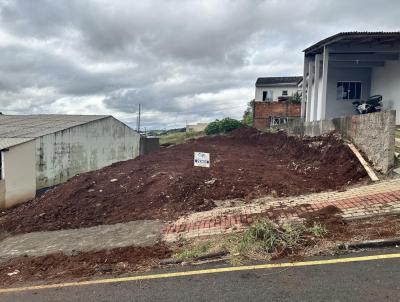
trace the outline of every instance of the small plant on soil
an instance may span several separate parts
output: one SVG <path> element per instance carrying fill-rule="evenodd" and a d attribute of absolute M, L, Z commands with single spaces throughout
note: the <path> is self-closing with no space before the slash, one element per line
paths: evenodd
<path fill-rule="evenodd" d="M 240 234 L 231 235 L 227 240 L 226 247 L 230 253 L 232 262 L 237 263 L 244 259 L 251 259 L 268 260 L 272 258 L 287 255 L 293 255 L 309 244 L 311 235 L 315 237 L 323 237 L 327 234 L 327 230 L 324 226 L 317 224 L 310 228 L 306 227 L 302 222 L 294 221 L 285 223 L 280 225 L 264 218 L 259 220 L 252 224 L 248 230 Z"/>
<path fill-rule="evenodd" d="M 308 229 L 310 233 L 311 233 L 316 237 L 324 237 L 328 232 L 327 228 L 324 226 L 318 223 L 314 222 L 314 225 Z"/>
<path fill-rule="evenodd" d="M 180 259 L 184 261 L 192 260 L 192 259 L 208 252 L 211 246 L 211 243 L 207 241 L 208 242 L 202 242 L 199 244 L 179 252 L 173 255 L 173 258 L 178 259 Z"/>

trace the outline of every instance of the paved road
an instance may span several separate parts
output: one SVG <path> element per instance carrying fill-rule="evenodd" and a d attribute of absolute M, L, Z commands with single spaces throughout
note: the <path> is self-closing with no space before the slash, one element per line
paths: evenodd
<path fill-rule="evenodd" d="M 226 301 L 361 301 L 400 301 L 400 258 L 390 259 L 307 266 L 239 271 L 150 280 L 68 287 L 57 289 L 43 289 L 0 294 L 0 301 L 4 302 L 27 301 L 83 301 L 87 302 L 94 301 Z M 384 250 L 350 255 L 350 257 L 357 257 L 368 255 L 398 253 L 398 250 Z M 186 267 L 185 270 L 196 270 L 208 268 L 228 267 L 220 264 L 197 267 Z M 150 272 L 152 274 L 161 272 Z"/>

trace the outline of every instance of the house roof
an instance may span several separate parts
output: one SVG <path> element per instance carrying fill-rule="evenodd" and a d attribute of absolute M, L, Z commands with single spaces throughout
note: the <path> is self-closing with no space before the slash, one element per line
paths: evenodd
<path fill-rule="evenodd" d="M 301 82 L 303 78 L 302 76 L 292 76 L 288 77 L 263 77 L 257 78 L 256 84 L 256 87 L 260 86 L 275 85 L 285 85 L 294 86 Z"/>
<path fill-rule="evenodd" d="M 6 148 L 26 142 L 35 138 L 60 131 L 83 124 L 109 117 L 105 115 L 0 115 L 0 149 Z"/>
<path fill-rule="evenodd" d="M 349 41 L 349 42 L 357 40 L 363 41 L 364 40 L 373 40 L 383 42 L 388 42 L 400 39 L 400 31 L 390 32 L 362 32 L 355 31 L 351 32 L 341 32 L 329 37 L 322 40 L 312 45 L 304 50 L 302 50 L 306 53 L 312 52 L 316 52 L 323 48 L 323 47 L 336 42 L 343 41 Z"/>
<path fill-rule="evenodd" d="M 35 138 L 0 138 L 0 150 L 3 150 L 13 146 L 18 145 L 32 140 Z"/>

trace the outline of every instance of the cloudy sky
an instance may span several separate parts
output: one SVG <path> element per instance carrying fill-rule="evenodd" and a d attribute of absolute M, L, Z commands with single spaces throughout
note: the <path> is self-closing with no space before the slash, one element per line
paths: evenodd
<path fill-rule="evenodd" d="M 271 0 L 190 0 L 63 0 L 0 0 L 0 111 L 7 114 L 54 113 L 81 114 L 110 114 L 135 127 L 138 104 L 142 106 L 142 125 L 148 129 L 181 127 L 187 123 L 209 121 L 227 116 L 240 118 L 248 101 L 254 97 L 254 82 L 258 76 L 273 76 L 302 75 L 302 50 L 311 44 L 340 31 L 367 30 L 400 30 L 400 2 L 396 0 L 303 0 L 299 1 Z"/>

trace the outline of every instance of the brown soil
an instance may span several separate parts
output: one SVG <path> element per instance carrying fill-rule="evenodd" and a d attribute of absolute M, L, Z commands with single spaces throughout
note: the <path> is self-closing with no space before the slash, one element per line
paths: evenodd
<path fill-rule="evenodd" d="M 307 212 L 299 215 L 300 218 L 304 218 L 307 226 L 312 226 L 316 223 L 323 225 L 328 229 L 331 235 L 336 233 L 341 232 L 345 225 L 343 218 L 339 214 L 343 212 L 335 206 L 329 205 L 319 210 L 311 212 Z"/>
<path fill-rule="evenodd" d="M 400 237 L 400 216 L 396 215 L 391 216 L 379 217 L 356 221 L 358 220 L 348 222 L 341 220 L 337 220 L 337 223 L 331 223 L 326 225 L 329 232 L 327 238 L 334 240 L 337 242 L 344 242 L 368 240 L 391 238 L 396 238 Z"/>
<path fill-rule="evenodd" d="M 81 253 L 76 255 L 70 256 L 60 253 L 37 257 L 22 257 L 16 258 L 4 263 L 0 263 L 0 284 L 5 287 L 11 284 L 38 281 L 53 281 L 78 278 L 83 278 L 95 276 L 114 275 L 130 272 L 144 271 L 159 265 L 159 260 L 170 257 L 172 253 L 166 246 L 159 244 L 152 247 L 131 247 L 119 248 L 107 251 L 103 251 L 87 253 Z"/>
<path fill-rule="evenodd" d="M 175 219 L 181 215 L 193 212 L 209 210 L 215 206 L 213 200 L 223 200 L 241 198 L 248 200 L 270 194 L 277 196 L 290 196 L 336 189 L 357 182 L 366 176 L 365 171 L 347 146 L 343 145 L 335 134 L 312 139 L 288 136 L 283 133 L 272 134 L 260 132 L 252 128 L 243 128 L 235 131 L 229 136 L 203 137 L 184 144 L 168 147 L 151 154 L 128 161 L 117 163 L 97 171 L 82 174 L 75 177 L 66 183 L 48 192 L 40 198 L 3 212 L 0 217 L 0 231 L 8 232 L 12 234 L 39 231 L 86 227 L 143 219 Z M 193 151 L 209 152 L 211 157 L 211 168 L 193 167 Z"/>

